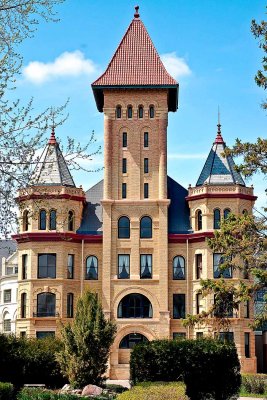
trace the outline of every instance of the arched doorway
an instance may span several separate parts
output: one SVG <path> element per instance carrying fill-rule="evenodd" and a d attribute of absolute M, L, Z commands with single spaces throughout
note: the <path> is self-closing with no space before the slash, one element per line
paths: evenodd
<path fill-rule="evenodd" d="M 119 358 L 118 360 L 119 364 L 129 364 L 131 351 L 135 346 L 135 345 L 140 343 L 147 342 L 148 341 L 147 337 L 142 334 L 137 332 L 133 332 L 126 335 L 122 338 L 119 344 Z"/>

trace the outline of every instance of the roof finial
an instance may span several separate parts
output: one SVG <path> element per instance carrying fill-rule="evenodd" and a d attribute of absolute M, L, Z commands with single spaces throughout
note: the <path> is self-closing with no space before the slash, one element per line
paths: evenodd
<path fill-rule="evenodd" d="M 217 135 L 215 141 L 215 143 L 224 143 L 224 141 L 221 134 L 221 130 L 220 117 L 220 110 L 218 105 L 218 121 L 217 128 L 218 126 Z"/>
<path fill-rule="evenodd" d="M 135 11 L 134 18 L 138 19 L 140 17 L 139 10 L 139 6 L 137 6 L 139 5 L 135 6 Z"/>

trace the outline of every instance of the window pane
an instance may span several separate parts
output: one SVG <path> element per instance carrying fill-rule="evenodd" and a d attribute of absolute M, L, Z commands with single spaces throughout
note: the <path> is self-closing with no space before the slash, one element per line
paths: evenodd
<path fill-rule="evenodd" d="M 234 341 L 234 333 L 232 332 L 220 332 L 219 335 L 219 340 L 220 340 L 227 343 L 233 343 Z"/>
<path fill-rule="evenodd" d="M 116 118 L 121 118 L 121 106 L 117 106 L 116 109 Z"/>
<path fill-rule="evenodd" d="M 27 254 L 23 254 L 22 257 L 22 280 L 27 279 L 27 275 L 28 263 L 28 256 Z"/>
<path fill-rule="evenodd" d="M 129 279 L 130 275 L 130 255 L 126 254 L 122 254 L 118 255 L 118 278 L 121 279 Z"/>
<path fill-rule="evenodd" d="M 128 118 L 132 118 L 132 106 L 128 106 L 127 113 Z"/>
<path fill-rule="evenodd" d="M 69 231 L 73 231 L 74 229 L 74 213 L 71 211 L 69 211 L 68 216 L 68 229 Z"/>
<path fill-rule="evenodd" d="M 173 279 L 176 280 L 181 280 L 185 279 L 185 262 L 184 258 L 180 256 L 176 256 L 173 261 Z"/>
<path fill-rule="evenodd" d="M 93 280 L 97 280 L 98 278 L 98 261 L 96 257 L 94 256 L 89 256 L 86 261 L 86 277 L 85 279 Z"/>
<path fill-rule="evenodd" d="M 9 290 L 4 290 L 4 303 L 8 303 L 11 302 L 11 289 L 7 289 Z"/>
<path fill-rule="evenodd" d="M 36 338 L 38 339 L 42 339 L 48 337 L 53 337 L 55 336 L 55 332 L 53 331 L 37 331 L 36 334 Z"/>
<path fill-rule="evenodd" d="M 153 313 L 152 306 L 148 298 L 140 294 L 131 294 L 124 297 L 119 304 L 118 309 L 118 318 L 151 318 L 153 317 Z"/>
<path fill-rule="evenodd" d="M 152 220 L 150 217 L 146 216 L 144 218 L 143 216 L 140 222 L 140 238 L 152 238 Z"/>
<path fill-rule="evenodd" d="M 173 332 L 173 339 L 176 340 L 182 340 L 186 339 L 186 333 L 182 332 Z"/>
<path fill-rule="evenodd" d="M 148 183 L 144 183 L 144 198 L 148 198 L 149 196 L 149 184 Z"/>
<path fill-rule="evenodd" d="M 123 147 L 127 147 L 127 133 L 125 132 L 123 132 Z"/>
<path fill-rule="evenodd" d="M 154 118 L 154 106 L 150 106 L 149 111 L 150 118 Z"/>
<path fill-rule="evenodd" d="M 201 210 L 198 210 L 197 213 L 197 230 L 202 230 L 202 214 Z"/>
<path fill-rule="evenodd" d="M 122 163 L 122 173 L 127 173 L 127 159 L 125 158 L 123 158 Z"/>
<path fill-rule="evenodd" d="M 55 315 L 55 304 L 56 296 L 52 293 L 42 293 L 37 296 L 37 317 L 47 317 L 51 316 L 54 317 Z"/>
<path fill-rule="evenodd" d="M 56 254 L 39 254 L 38 257 L 38 278 L 52 278 L 52 279 L 56 278 Z"/>
<path fill-rule="evenodd" d="M 138 110 L 139 118 L 143 118 L 143 107 L 141 106 L 140 105 Z"/>
<path fill-rule="evenodd" d="M 4 322 L 4 332 L 11 332 L 11 319 L 5 319 Z"/>
<path fill-rule="evenodd" d="M 202 254 L 196 254 L 196 279 L 200 279 L 202 271 Z"/>
<path fill-rule="evenodd" d="M 184 319 L 185 317 L 185 294 L 173 294 L 173 318 L 176 319 Z"/>
<path fill-rule="evenodd" d="M 220 227 L 220 219 L 221 219 L 220 215 L 220 211 L 219 209 L 215 209 L 214 212 L 214 229 L 219 229 Z"/>
<path fill-rule="evenodd" d="M 42 230 L 46 230 L 46 212 L 45 210 L 41 210 L 39 216 L 39 229 Z"/>
<path fill-rule="evenodd" d="M 68 257 L 67 274 L 67 278 L 69 279 L 73 279 L 74 277 L 74 256 L 73 254 L 69 254 Z"/>
<path fill-rule="evenodd" d="M 144 147 L 148 147 L 149 145 L 149 141 L 148 138 L 149 140 L 148 136 L 148 132 L 144 132 Z"/>
<path fill-rule="evenodd" d="M 126 183 L 122 183 L 122 197 L 123 199 L 127 197 L 127 187 Z"/>
<path fill-rule="evenodd" d="M 148 158 L 145 158 L 144 161 L 144 173 L 148 173 L 149 171 L 149 163 Z"/>
<path fill-rule="evenodd" d="M 140 257 L 140 277 L 143 279 L 151 279 L 152 277 L 152 255 L 150 254 L 142 254 Z"/>
<path fill-rule="evenodd" d="M 119 345 L 119 348 L 122 349 L 133 349 L 136 344 L 148 341 L 148 339 L 144 336 L 142 334 L 136 333 L 132 333 L 130 334 L 129 334 L 122 339 Z"/>
<path fill-rule="evenodd" d="M 246 358 L 250 358 L 250 333 L 246 333 L 244 334 L 245 348 L 245 356 Z"/>
<path fill-rule="evenodd" d="M 224 260 L 222 254 L 218 253 L 214 253 L 213 256 L 213 268 L 214 278 L 221 278 L 219 277 L 228 278 L 232 278 L 232 271 L 231 267 L 227 268 L 223 270 L 219 267 L 224 263 Z"/>
<path fill-rule="evenodd" d="M 73 318 L 73 293 L 68 293 L 67 296 L 67 317 L 69 318 Z"/>
<path fill-rule="evenodd" d="M 228 216 L 230 212 L 230 209 L 225 209 L 224 212 L 224 218 L 225 220 Z"/>
<path fill-rule="evenodd" d="M 56 230 L 56 212 L 55 210 L 51 210 L 50 213 L 50 224 L 49 229 L 52 230 Z"/>
<path fill-rule="evenodd" d="M 121 217 L 118 222 L 118 238 L 130 238 L 130 220 L 126 217 Z"/>

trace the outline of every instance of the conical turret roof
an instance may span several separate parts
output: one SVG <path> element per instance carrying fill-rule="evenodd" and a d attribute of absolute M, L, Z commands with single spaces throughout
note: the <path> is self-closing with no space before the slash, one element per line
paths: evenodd
<path fill-rule="evenodd" d="M 245 183 L 240 173 L 235 170 L 235 164 L 231 156 L 228 155 L 224 157 L 223 155 L 226 145 L 221 134 L 221 126 L 218 122 L 218 130 L 217 135 L 204 166 L 196 184 L 196 186 L 200 186 L 205 184 L 212 185 L 226 185 L 239 184 L 245 186 Z"/>
<path fill-rule="evenodd" d="M 103 105 L 103 93 L 102 89 L 107 88 L 126 87 L 135 88 L 146 87 L 153 88 L 164 87 L 169 89 L 169 109 L 176 112 L 177 106 L 177 97 L 178 83 L 166 70 L 148 33 L 143 23 L 139 18 L 138 5 L 134 17 L 121 41 L 106 70 L 92 85 L 97 104 L 99 111 L 102 111 Z"/>
<path fill-rule="evenodd" d="M 41 185 L 66 186 L 75 187 L 75 184 L 68 168 L 67 164 L 61 151 L 55 137 L 54 129 L 53 129 L 49 140 L 33 173 L 30 184 L 33 185 Z"/>

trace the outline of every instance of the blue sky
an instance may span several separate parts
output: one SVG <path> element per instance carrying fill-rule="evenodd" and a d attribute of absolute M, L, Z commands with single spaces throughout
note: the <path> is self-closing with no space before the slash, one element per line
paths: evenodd
<path fill-rule="evenodd" d="M 216 135 L 217 111 L 219 104 L 221 112 L 222 134 L 228 145 L 232 145 L 237 137 L 245 141 L 255 141 L 257 137 L 266 137 L 266 116 L 260 105 L 266 93 L 254 84 L 254 75 L 261 66 L 262 53 L 250 31 L 250 24 L 252 19 L 260 20 L 266 18 L 266 0 L 144 0 L 139 2 L 141 17 L 158 51 L 169 70 L 180 83 L 179 108 L 177 112 L 169 114 L 168 138 L 168 174 L 184 186 L 195 185 L 209 151 Z M 18 82 L 17 96 L 26 101 L 33 95 L 35 102 L 35 108 L 37 112 L 50 105 L 61 105 L 67 98 L 71 99 L 68 108 L 69 117 L 64 126 L 58 128 L 56 133 L 63 143 L 66 136 L 72 136 L 83 143 L 87 141 L 90 132 L 94 130 L 99 144 L 103 146 L 103 115 L 97 111 L 90 85 L 105 69 L 133 17 L 135 1 L 66 0 L 64 4 L 57 7 L 60 20 L 58 23 L 41 23 L 34 37 L 24 42 L 21 48 L 24 59 L 24 71 Z M 74 178 L 77 185 L 82 184 L 85 190 L 102 178 L 103 173 L 90 173 L 74 172 Z M 267 185 L 260 174 L 247 184 L 254 183 L 256 193 L 259 197 L 257 207 L 265 205 L 264 189 Z M 97 168 L 102 166 L 102 156 L 97 156 L 88 167 Z"/>

